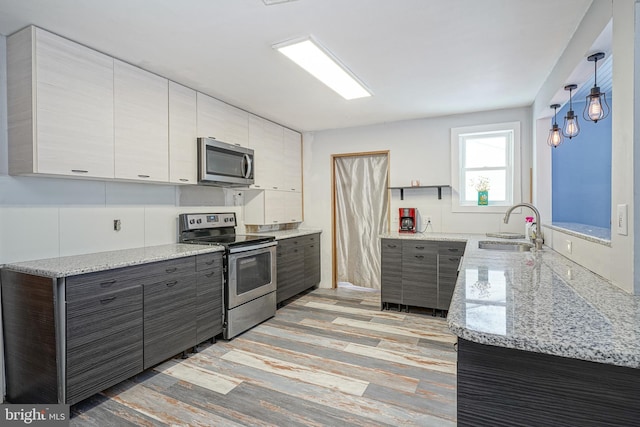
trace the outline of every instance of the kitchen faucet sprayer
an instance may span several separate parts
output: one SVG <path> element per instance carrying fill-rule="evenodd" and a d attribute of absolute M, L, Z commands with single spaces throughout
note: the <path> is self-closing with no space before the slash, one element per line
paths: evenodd
<path fill-rule="evenodd" d="M 520 203 L 512 206 L 506 211 L 503 221 L 505 224 L 508 223 L 510 215 L 515 208 L 520 207 L 527 207 L 533 211 L 536 219 L 536 226 L 534 243 L 535 243 L 536 250 L 541 250 L 544 241 L 542 237 L 541 230 L 540 214 L 538 210 L 534 205 L 527 203 Z"/>

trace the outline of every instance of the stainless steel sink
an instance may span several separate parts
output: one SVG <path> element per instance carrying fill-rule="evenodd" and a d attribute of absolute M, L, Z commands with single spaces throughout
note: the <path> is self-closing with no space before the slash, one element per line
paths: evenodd
<path fill-rule="evenodd" d="M 504 241 L 506 242 L 498 241 L 479 241 L 478 246 L 481 249 L 496 250 L 500 251 L 521 252 L 526 252 L 531 250 L 535 246 L 531 244 L 524 242 L 512 242 Z"/>

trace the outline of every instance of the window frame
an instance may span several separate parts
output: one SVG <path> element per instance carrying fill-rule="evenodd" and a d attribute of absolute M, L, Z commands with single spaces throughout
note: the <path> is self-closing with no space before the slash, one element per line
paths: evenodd
<path fill-rule="evenodd" d="M 521 122 L 507 122 L 492 124 L 451 128 L 451 152 L 452 212 L 489 213 L 505 212 L 505 207 L 521 202 Z M 465 142 L 466 138 L 477 135 L 484 135 L 505 132 L 510 132 L 512 136 L 510 145 L 507 149 L 506 182 L 506 200 L 499 202 L 491 202 L 491 194 L 489 190 L 489 206 L 479 206 L 475 203 L 462 200 L 466 185 L 462 180 L 464 171 L 462 167 L 464 163 L 463 158 L 466 149 Z M 496 169 L 487 167 L 487 170 Z"/>

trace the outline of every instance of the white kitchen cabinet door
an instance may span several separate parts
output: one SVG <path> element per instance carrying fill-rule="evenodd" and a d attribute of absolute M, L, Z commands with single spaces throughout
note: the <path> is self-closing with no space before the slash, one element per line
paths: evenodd
<path fill-rule="evenodd" d="M 286 186 L 284 181 L 286 165 L 283 158 L 283 127 L 274 123 L 256 116 L 251 115 L 249 122 L 249 147 L 255 150 L 255 170 L 254 177 L 255 181 L 251 188 L 275 190 L 281 190 Z"/>
<path fill-rule="evenodd" d="M 283 138 L 283 163 L 285 166 L 283 173 L 283 189 L 287 191 L 302 192 L 302 146 L 300 133 L 285 128 Z"/>
<path fill-rule="evenodd" d="M 277 190 L 249 190 L 245 192 L 245 224 L 254 225 L 268 225 L 292 223 L 302 221 L 302 193 Z"/>
<path fill-rule="evenodd" d="M 249 114 L 245 111 L 239 109 L 214 98 L 201 93 L 197 93 L 197 131 L 199 137 L 212 137 L 219 141 L 246 147 L 249 145 Z"/>
<path fill-rule="evenodd" d="M 114 178 L 113 81 L 113 59 L 96 51 L 34 27 L 29 27 L 7 38 L 9 146 L 9 169 L 12 174 L 46 174 L 89 177 L 94 178 Z"/>
<path fill-rule="evenodd" d="M 196 91 L 170 81 L 169 86 L 169 181 L 178 184 L 197 184 L 197 122 L 196 99 Z"/>
<path fill-rule="evenodd" d="M 141 180 L 159 182 L 169 182 L 168 147 L 168 80 L 118 60 L 114 60 L 115 163 L 115 177 L 121 179 Z"/>
<path fill-rule="evenodd" d="M 289 223 L 302 222 L 303 218 L 302 193 L 300 192 L 286 191 L 282 192 L 282 201 L 285 208 L 285 222 Z"/>

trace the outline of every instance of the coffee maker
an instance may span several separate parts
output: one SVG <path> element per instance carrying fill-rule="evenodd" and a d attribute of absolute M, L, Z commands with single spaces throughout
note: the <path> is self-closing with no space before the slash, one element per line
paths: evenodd
<path fill-rule="evenodd" d="M 412 233 L 416 233 L 417 225 L 417 208 L 399 208 L 399 232 Z"/>

